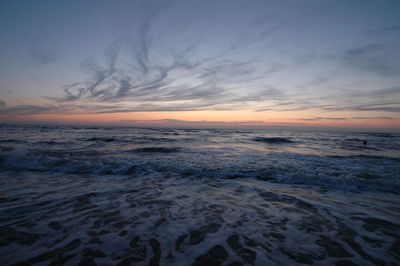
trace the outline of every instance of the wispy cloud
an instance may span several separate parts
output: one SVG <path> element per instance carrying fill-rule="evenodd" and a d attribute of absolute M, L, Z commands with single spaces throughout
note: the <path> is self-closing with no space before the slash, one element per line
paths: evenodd
<path fill-rule="evenodd" d="M 51 105 L 44 106 L 36 105 L 18 105 L 16 106 L 4 108 L 0 108 L 0 115 L 14 115 L 12 116 L 19 115 L 31 115 L 47 113 L 58 109 L 58 107 Z"/>
<path fill-rule="evenodd" d="M 323 107 L 322 109 L 328 111 L 373 111 L 394 112 L 400 112 L 400 106 L 398 103 L 394 102 L 389 102 L 391 103 L 366 103 L 362 104 L 340 105 L 332 105 Z"/>
<path fill-rule="evenodd" d="M 393 97 L 400 96 L 400 86 L 396 87 L 393 87 L 377 90 L 361 93 L 358 93 L 360 97 L 363 93 L 364 95 L 366 94 L 370 96 L 386 96 Z"/>
<path fill-rule="evenodd" d="M 106 49 L 102 63 L 92 57 L 81 63 L 81 70 L 89 76 L 88 80 L 71 83 L 63 87 L 64 94 L 62 98 L 46 97 L 61 103 L 77 103 L 84 102 L 109 104 L 115 108 L 99 109 L 98 113 L 119 112 L 161 111 L 225 110 L 242 108 L 246 104 L 269 100 L 275 100 L 284 96 L 281 90 L 268 84 L 265 78 L 285 69 L 282 64 L 271 62 L 270 66 L 260 71 L 256 66 L 257 60 L 248 58 L 242 59 L 233 59 L 232 55 L 242 48 L 247 47 L 266 39 L 281 28 L 280 26 L 265 27 L 250 38 L 243 36 L 233 45 L 212 54 L 200 55 L 196 52 L 201 42 L 197 41 L 190 42 L 185 46 L 180 47 L 179 51 L 163 51 L 162 55 L 158 54 L 154 48 L 157 36 L 152 35 L 153 28 L 159 17 L 170 5 L 147 9 L 143 12 L 144 16 L 134 21 L 135 27 L 125 36 L 117 40 Z"/>
<path fill-rule="evenodd" d="M 368 120 L 372 119 L 377 120 L 394 120 L 394 118 L 392 117 L 387 117 L 377 116 L 379 117 L 375 116 L 376 117 L 371 116 L 373 117 L 352 117 L 352 119 L 359 120 Z"/>
<path fill-rule="evenodd" d="M 384 27 L 373 29 L 366 31 L 368 33 L 373 34 L 390 33 L 400 31 L 400 25 L 397 25 L 393 26 Z"/>
<path fill-rule="evenodd" d="M 43 65 L 52 63 L 57 61 L 59 59 L 58 58 L 57 54 L 53 51 L 52 51 L 37 47 L 31 47 L 28 52 L 29 55 L 33 62 L 37 64 Z"/>
<path fill-rule="evenodd" d="M 387 88 L 370 90 L 337 90 L 334 94 L 327 96 L 310 96 L 306 97 L 302 96 L 284 95 L 280 98 L 276 98 L 275 104 L 270 104 L 255 110 L 257 112 L 272 110 L 283 112 L 287 112 L 311 110 L 321 110 L 329 112 L 346 111 L 355 111 L 362 112 L 367 111 L 400 112 L 400 102 L 395 100 L 400 97 L 400 87 L 391 87 Z"/>
<path fill-rule="evenodd" d="M 119 123 L 126 125 L 143 125 L 166 126 L 171 126 L 194 127 L 242 127 L 240 126 L 246 127 L 250 127 L 259 126 L 263 127 L 276 126 L 285 126 L 283 127 L 292 126 L 302 126 L 307 125 L 307 123 L 297 122 L 268 122 L 257 120 L 235 121 L 229 121 L 231 122 L 223 121 L 210 121 L 206 120 L 200 121 L 182 120 L 176 119 L 160 119 L 158 120 L 120 120 Z"/>
<path fill-rule="evenodd" d="M 257 120 L 241 121 L 234 121 L 230 122 L 224 121 L 209 121 L 205 120 L 201 121 L 181 120 L 177 119 L 160 119 L 158 120 L 120 120 L 119 122 L 123 123 L 138 124 L 166 124 L 187 125 L 239 125 L 250 125 L 265 124 L 265 122 Z"/>
<path fill-rule="evenodd" d="M 347 118 L 337 117 L 314 117 L 312 118 L 305 118 L 297 119 L 295 120 L 306 121 L 315 121 L 328 120 L 341 121 L 348 120 Z"/>
<path fill-rule="evenodd" d="M 349 118 L 341 117 L 321 117 L 303 118 L 297 119 L 295 120 L 308 121 L 317 121 L 328 120 L 339 121 L 358 120 L 394 120 L 394 118 L 392 117 L 371 116 L 370 116 L 366 117 L 353 117 Z"/>
<path fill-rule="evenodd" d="M 397 60 L 393 60 L 392 55 L 395 51 L 389 52 L 390 48 L 383 44 L 379 43 L 371 43 L 346 50 L 342 58 L 344 63 L 355 68 L 363 70 L 367 70 L 383 76 L 396 76 L 400 74 L 400 64 Z"/>

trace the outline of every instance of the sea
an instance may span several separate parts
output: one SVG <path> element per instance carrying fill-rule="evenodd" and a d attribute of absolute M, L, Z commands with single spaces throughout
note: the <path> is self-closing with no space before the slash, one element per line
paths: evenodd
<path fill-rule="evenodd" d="M 0 125 L 0 265 L 287 265 L 400 265 L 400 133 L 390 132 L 386 133 L 292 129 L 247 129 L 151 128 L 100 126 L 11 125 Z"/>

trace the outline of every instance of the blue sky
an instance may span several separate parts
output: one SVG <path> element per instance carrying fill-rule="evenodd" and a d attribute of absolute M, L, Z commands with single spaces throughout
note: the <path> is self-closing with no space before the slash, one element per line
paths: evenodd
<path fill-rule="evenodd" d="M 105 114 L 123 114 L 130 119 L 138 119 L 137 113 L 163 113 L 158 118 L 183 119 L 175 113 L 197 112 L 201 120 L 212 120 L 212 112 L 247 112 L 240 119 L 249 121 L 290 120 L 297 122 L 354 120 L 371 121 L 383 120 L 395 124 L 399 123 L 400 97 L 400 1 L 310 1 L 86 1 L 5 1 L 0 2 L 0 119 L 6 120 L 21 119 L 29 121 L 34 115 L 81 114 L 92 114 L 99 117 Z M 173 118 L 167 115 L 174 112 Z"/>

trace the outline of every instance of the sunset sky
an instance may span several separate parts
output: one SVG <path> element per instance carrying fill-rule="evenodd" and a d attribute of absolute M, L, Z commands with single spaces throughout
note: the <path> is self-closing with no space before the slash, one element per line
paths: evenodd
<path fill-rule="evenodd" d="M 0 6 L 0 122 L 26 122 L 139 125 L 236 126 L 274 125 L 283 126 L 322 126 L 400 129 L 400 1 L 336 0 L 251 1 L 245 0 L 211 1 L 118 1 L 104 0 L 66 1 L 40 0 L 22 1 L 2 0 Z"/>

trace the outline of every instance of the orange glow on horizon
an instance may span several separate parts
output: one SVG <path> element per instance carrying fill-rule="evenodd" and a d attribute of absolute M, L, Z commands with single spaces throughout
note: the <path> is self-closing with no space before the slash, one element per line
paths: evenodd
<path fill-rule="evenodd" d="M 311 119 L 315 116 L 315 112 L 262 112 L 244 111 L 198 111 L 176 112 L 147 112 L 125 113 L 95 114 L 47 114 L 19 116 L 0 116 L 0 119 L 5 122 L 38 123 L 89 124 L 132 125 L 182 126 L 228 126 L 232 127 L 237 126 L 282 126 L 305 127 L 333 127 L 356 128 L 377 128 L 400 129 L 400 119 L 359 119 L 354 119 L 351 117 L 357 117 L 357 113 L 338 113 L 334 114 L 330 113 L 324 116 L 329 118 Z M 384 115 L 375 113 L 371 117 L 385 116 Z M 339 117 L 336 121 L 334 117 Z"/>

